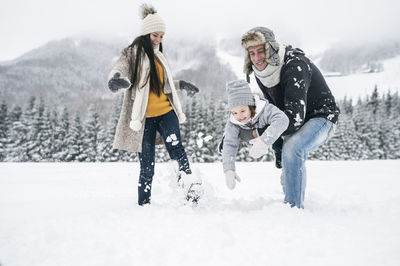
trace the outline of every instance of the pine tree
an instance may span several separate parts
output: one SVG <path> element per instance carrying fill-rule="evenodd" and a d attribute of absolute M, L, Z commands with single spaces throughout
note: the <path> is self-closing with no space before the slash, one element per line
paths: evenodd
<path fill-rule="evenodd" d="M 373 113 L 369 117 L 368 125 L 369 127 L 369 132 L 367 140 L 368 145 L 372 155 L 372 159 L 384 159 L 383 142 L 383 135 L 385 134 L 382 130 L 382 111 L 381 113 L 382 107 L 381 100 L 379 97 L 378 88 L 376 84 L 374 90 L 367 104 L 367 108 Z"/>
<path fill-rule="evenodd" d="M 398 114 L 394 113 L 395 100 L 389 91 L 384 99 L 383 98 L 384 103 L 380 110 L 379 117 L 380 139 L 382 145 L 383 155 L 384 159 L 399 159 L 400 137 L 400 128 L 399 124 L 400 122 Z"/>
<path fill-rule="evenodd" d="M 53 160 L 54 146 L 54 129 L 52 124 L 50 110 L 46 111 L 43 117 L 43 122 L 40 129 L 40 134 L 39 132 L 38 138 L 40 150 L 39 149 L 41 160 L 42 161 L 50 162 L 55 160 Z"/>
<path fill-rule="evenodd" d="M 340 115 L 339 121 L 337 122 L 337 126 L 336 131 L 334 135 L 331 140 L 326 144 L 331 147 L 330 152 L 331 157 L 328 159 L 345 160 L 359 160 L 365 156 L 364 151 L 364 146 L 360 139 L 355 130 L 355 125 L 351 115 L 345 113 Z"/>
<path fill-rule="evenodd" d="M 6 147 L 9 141 L 8 137 L 10 124 L 8 114 L 8 107 L 4 100 L 0 107 L 0 162 L 4 161 L 6 157 Z"/>
<path fill-rule="evenodd" d="M 16 148 L 14 148 L 19 146 L 15 143 L 17 143 L 19 138 L 16 128 L 18 123 L 21 123 L 20 120 L 22 116 L 23 112 L 21 107 L 17 106 L 15 106 L 11 111 L 8 116 L 9 126 L 8 134 L 7 143 L 5 147 L 5 156 L 4 161 L 12 162 L 13 161 L 20 161 L 17 155 L 16 154 Z"/>
<path fill-rule="evenodd" d="M 372 155 L 369 143 L 371 137 L 370 135 L 372 131 L 371 122 L 369 118 L 369 112 L 367 107 L 363 104 L 360 99 L 357 104 L 354 108 L 354 112 L 353 119 L 355 132 L 356 130 L 358 140 L 362 143 L 359 159 L 363 160 L 368 159 L 372 159 Z"/>
<path fill-rule="evenodd" d="M 384 101 L 385 107 L 385 112 L 388 117 L 391 117 L 392 111 L 393 102 L 393 98 L 391 94 L 390 90 L 389 90 L 386 96 Z"/>
<path fill-rule="evenodd" d="M 102 131 L 99 119 L 99 115 L 95 110 L 94 106 L 90 106 L 88 110 L 88 118 L 85 127 L 84 149 L 87 156 L 86 161 L 94 162 L 98 160 L 101 160 L 100 156 L 99 147 L 101 140 Z"/>
<path fill-rule="evenodd" d="M 375 85 L 374 90 L 372 94 L 370 99 L 367 99 L 367 105 L 370 109 L 368 110 L 372 110 L 372 114 L 375 115 L 377 114 L 379 107 L 379 98 L 378 89 L 377 85 Z"/>
<path fill-rule="evenodd" d="M 53 160 L 58 162 L 62 162 L 66 161 L 68 154 L 69 149 L 68 148 L 67 137 L 69 133 L 70 122 L 69 119 L 69 114 L 68 110 L 65 106 L 64 108 L 59 121 L 57 112 L 54 112 L 53 119 L 53 123 L 54 133 L 53 137 L 54 141 L 54 145 Z"/>
<path fill-rule="evenodd" d="M 19 113 L 15 112 L 14 115 L 18 116 L 19 114 L 20 119 L 13 121 L 10 133 L 10 138 L 12 141 L 7 148 L 7 161 L 25 162 L 32 161 L 31 155 L 30 151 L 34 148 L 34 126 L 37 110 L 35 105 L 36 99 L 35 97 L 31 97 L 27 109 L 23 112 Z M 13 119 L 17 119 L 14 116 Z"/>
<path fill-rule="evenodd" d="M 113 105 L 113 111 L 109 120 L 107 126 L 106 132 L 103 140 L 100 146 L 101 161 L 112 162 L 123 161 L 126 152 L 115 149 L 112 149 L 116 130 L 121 110 L 122 103 L 122 99 L 120 96 Z"/>
<path fill-rule="evenodd" d="M 200 109 L 199 103 L 197 99 L 191 99 L 190 102 L 190 106 L 188 111 L 186 115 L 187 116 L 186 135 L 187 143 L 185 148 L 188 158 L 193 162 L 197 162 L 197 158 L 195 157 L 199 155 L 200 154 L 196 154 L 197 150 L 196 146 L 197 132 L 197 124 L 196 124 L 199 119 L 199 115 Z"/>
<path fill-rule="evenodd" d="M 35 114 L 34 121 L 32 127 L 32 133 L 31 138 L 29 141 L 30 145 L 29 146 L 28 153 L 29 161 L 39 162 L 42 161 L 52 161 L 53 145 L 53 141 L 52 137 L 53 133 L 50 118 L 50 112 L 47 112 L 43 99 L 41 99 L 39 104 L 37 108 L 37 113 Z"/>
<path fill-rule="evenodd" d="M 206 101 L 204 97 L 198 97 L 196 100 L 196 106 L 195 104 L 196 112 L 195 110 L 196 118 L 192 117 L 194 123 L 192 128 L 194 133 L 193 136 L 192 148 L 191 146 L 193 152 L 192 157 L 192 162 L 205 162 L 204 157 L 210 155 L 207 148 L 204 144 L 204 138 L 206 135 L 207 111 L 209 110 L 205 108 Z"/>
<path fill-rule="evenodd" d="M 203 162 L 213 162 L 218 159 L 217 148 L 219 138 L 218 133 L 220 125 L 220 121 L 218 121 L 218 102 L 210 98 L 205 102 L 205 105 L 203 105 L 202 112 L 204 112 L 205 124 L 202 134 L 204 134 L 199 141 L 201 142 L 203 151 L 202 150 L 203 156 Z"/>
<path fill-rule="evenodd" d="M 84 134 L 82 125 L 80 117 L 77 113 L 70 129 L 69 134 L 67 138 L 68 147 L 69 151 L 67 156 L 65 160 L 69 162 L 74 161 L 82 162 L 86 160 L 88 156 L 85 152 L 84 147 Z"/>

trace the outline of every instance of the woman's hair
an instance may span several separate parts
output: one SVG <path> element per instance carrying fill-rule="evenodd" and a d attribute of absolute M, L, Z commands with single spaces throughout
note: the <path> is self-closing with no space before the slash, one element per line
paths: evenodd
<path fill-rule="evenodd" d="M 256 106 L 249 106 L 250 112 L 250 117 L 253 118 L 255 116 L 256 112 Z"/>
<path fill-rule="evenodd" d="M 135 58 L 129 57 L 130 71 L 131 82 L 133 87 L 137 86 L 139 81 L 141 77 L 142 71 L 138 68 L 141 64 L 142 56 L 142 52 L 144 51 L 148 57 L 150 62 L 150 66 L 149 77 L 146 78 L 146 80 L 150 80 L 150 90 L 160 96 L 164 84 L 160 81 L 157 69 L 155 63 L 155 58 L 153 49 L 150 38 L 150 34 L 142 36 L 138 36 L 127 48 L 132 48 L 136 47 L 136 54 Z M 159 48 L 162 53 L 162 44 L 161 42 Z M 147 81 L 143 86 L 147 85 Z"/>

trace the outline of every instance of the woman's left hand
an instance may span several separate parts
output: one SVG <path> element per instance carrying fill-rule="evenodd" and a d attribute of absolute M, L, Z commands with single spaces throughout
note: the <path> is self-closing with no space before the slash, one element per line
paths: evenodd
<path fill-rule="evenodd" d="M 179 82 L 180 89 L 185 90 L 186 90 L 188 96 L 192 97 L 194 94 L 199 92 L 199 89 L 194 85 L 188 82 L 181 80 Z"/>

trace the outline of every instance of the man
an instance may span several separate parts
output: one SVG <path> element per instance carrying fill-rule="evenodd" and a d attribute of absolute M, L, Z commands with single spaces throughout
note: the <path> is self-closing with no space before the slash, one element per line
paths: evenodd
<path fill-rule="evenodd" d="M 259 88 L 265 98 L 283 111 L 289 117 L 289 127 L 282 135 L 283 142 L 282 151 L 282 173 L 281 180 L 285 194 L 285 202 L 292 207 L 304 208 L 304 196 L 306 184 L 306 173 L 305 162 L 309 153 L 325 143 L 333 135 L 334 125 L 337 121 L 340 111 L 331 92 L 318 68 L 307 58 L 302 50 L 277 43 L 273 31 L 264 27 L 255 27 L 242 36 L 242 45 L 247 51 L 244 64 L 244 72 L 249 83 L 249 76 L 253 71 Z M 280 150 L 274 147 L 275 152 Z"/>

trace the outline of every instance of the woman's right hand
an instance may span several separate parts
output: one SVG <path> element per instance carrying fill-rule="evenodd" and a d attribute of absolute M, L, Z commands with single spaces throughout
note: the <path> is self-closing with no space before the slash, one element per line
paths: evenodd
<path fill-rule="evenodd" d="M 121 74 L 120 72 L 116 72 L 113 77 L 109 80 L 108 84 L 109 88 L 112 92 L 115 92 L 123 88 L 129 88 L 131 85 L 131 83 L 127 77 L 121 78 Z"/>

